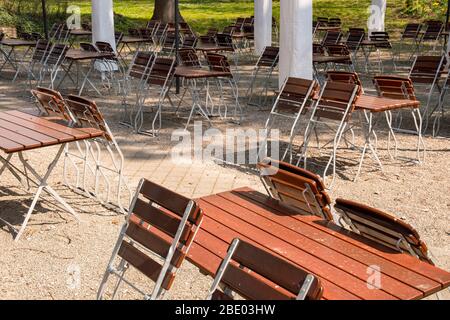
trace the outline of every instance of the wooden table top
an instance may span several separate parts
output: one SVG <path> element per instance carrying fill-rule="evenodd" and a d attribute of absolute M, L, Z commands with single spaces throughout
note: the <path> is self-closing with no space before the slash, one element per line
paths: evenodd
<path fill-rule="evenodd" d="M 5 112 L 0 112 L 0 150 L 6 153 L 12 153 L 71 142 L 103 136 L 104 132 L 98 129 L 88 128 L 77 129 L 73 128 L 22 112 L 18 111 L 7 111 Z"/>
<path fill-rule="evenodd" d="M 333 62 L 337 63 L 345 61 L 351 61 L 351 60 L 350 56 L 335 56 L 317 55 L 313 55 L 313 63 L 321 64 L 322 63 L 333 63 Z"/>
<path fill-rule="evenodd" d="M 152 42 L 153 40 L 148 38 L 144 38 L 128 36 L 124 36 L 121 41 L 121 43 L 125 43 L 129 44 L 134 43 L 143 43 Z"/>
<path fill-rule="evenodd" d="M 233 51 L 234 49 L 230 47 L 220 46 L 219 46 L 215 44 L 199 44 L 201 45 L 197 45 L 197 46 L 195 49 L 199 51 L 210 52 L 229 51 Z"/>
<path fill-rule="evenodd" d="M 110 58 L 114 57 L 114 55 L 110 53 L 102 52 L 94 52 L 86 51 L 79 49 L 69 49 L 66 55 L 66 59 L 77 61 L 82 60 L 90 60 L 95 59 Z"/>
<path fill-rule="evenodd" d="M 92 31 L 81 29 L 72 29 L 70 32 L 71 35 L 74 36 L 90 36 L 92 35 Z"/>
<path fill-rule="evenodd" d="M 420 101 L 416 100 L 400 99 L 395 99 L 387 98 L 376 96 L 372 96 L 363 94 L 357 99 L 356 104 L 356 109 L 362 109 L 367 110 L 374 113 L 405 108 L 420 108 Z"/>
<path fill-rule="evenodd" d="M 35 46 L 37 42 L 35 41 L 26 40 L 20 39 L 3 39 L 0 43 L 3 45 L 7 46 L 14 47 L 26 46 L 31 47 Z"/>
<path fill-rule="evenodd" d="M 206 69 L 191 67 L 190 67 L 181 66 L 176 68 L 175 72 L 175 76 L 182 77 L 188 79 L 204 78 L 221 77 L 228 77 L 232 75 L 228 72 L 212 71 L 208 69 Z"/>
<path fill-rule="evenodd" d="M 247 187 L 235 190 L 201 198 L 197 200 L 205 215 L 202 225 L 188 254 L 187 258 L 205 274 L 214 276 L 232 240 L 237 237 L 263 247 L 316 275 L 320 278 L 324 288 L 323 299 L 420 299 L 450 286 L 450 273 L 406 254 L 400 253 L 366 239 L 331 222 L 324 221 L 315 216 L 303 216 L 266 196 Z M 380 266 L 381 278 L 381 286 L 378 290 L 368 286 L 370 266 Z"/>

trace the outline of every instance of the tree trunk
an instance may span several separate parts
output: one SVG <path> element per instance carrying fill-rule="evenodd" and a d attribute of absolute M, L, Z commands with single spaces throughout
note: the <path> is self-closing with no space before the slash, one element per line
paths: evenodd
<path fill-rule="evenodd" d="M 151 19 L 152 20 L 159 20 L 163 23 L 174 23 L 175 19 L 175 0 L 155 0 L 154 11 L 153 15 Z M 184 20 L 181 15 L 179 11 L 178 10 L 179 20 L 181 22 L 185 21 Z"/>

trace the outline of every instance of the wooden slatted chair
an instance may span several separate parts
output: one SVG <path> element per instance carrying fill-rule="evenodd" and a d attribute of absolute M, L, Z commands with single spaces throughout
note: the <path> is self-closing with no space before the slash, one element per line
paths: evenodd
<path fill-rule="evenodd" d="M 188 34 L 183 36 L 183 40 L 181 46 L 183 48 L 190 48 L 195 49 L 196 46 L 198 42 L 198 38 L 193 34 Z"/>
<path fill-rule="evenodd" d="M 284 204 L 301 210 L 302 214 L 311 215 L 315 215 L 325 220 L 332 221 L 333 217 L 331 209 L 331 199 L 321 178 L 317 175 L 311 172 L 287 163 L 267 158 L 258 164 L 261 179 L 267 191 L 271 197 L 278 200 Z"/>
<path fill-rule="evenodd" d="M 397 218 L 380 210 L 376 209 L 354 201 L 341 199 L 337 199 L 335 206 L 337 213 L 341 214 L 342 220 L 346 224 L 355 232 L 367 238 L 400 252 L 407 253 L 418 258 L 423 261 L 434 264 L 432 260 L 429 256 L 427 247 L 420 237 L 418 233 L 413 227 Z"/>
<path fill-rule="evenodd" d="M 357 62 L 357 55 L 359 51 L 361 48 L 361 44 L 364 39 L 365 39 L 365 30 L 361 28 L 350 28 L 347 37 L 344 42 L 348 49 L 352 54 L 353 58 L 353 63 L 356 64 Z"/>
<path fill-rule="evenodd" d="M 246 299 L 251 300 L 320 300 L 323 290 L 320 279 L 303 269 L 279 257 L 264 249 L 239 239 L 234 239 L 229 248 L 226 256 L 222 262 L 217 272 L 213 283 L 209 291 L 207 299 L 222 300 L 232 300 L 234 292 Z M 223 290 L 218 289 L 221 285 Z"/>
<path fill-rule="evenodd" d="M 369 35 L 369 40 L 374 41 L 375 41 L 375 43 L 374 47 L 377 53 L 377 57 L 379 69 L 382 73 L 383 71 L 384 64 L 382 62 L 382 51 L 384 50 L 388 51 L 391 56 L 391 58 L 394 68 L 395 71 L 396 69 L 396 63 L 392 45 L 390 39 L 390 37 L 388 33 L 384 31 L 372 31 Z"/>
<path fill-rule="evenodd" d="M 427 42 L 431 42 L 433 45 L 433 52 L 435 52 L 436 48 L 439 43 L 441 39 L 441 35 L 445 28 L 444 29 L 444 25 L 445 24 L 440 21 L 427 21 L 426 23 L 426 27 L 425 31 L 422 35 L 421 40 L 420 38 L 419 52 L 423 51 L 424 45 Z"/>
<path fill-rule="evenodd" d="M 392 136 L 395 146 L 395 155 L 397 152 L 397 141 L 395 137 L 394 130 L 417 134 L 418 138 L 417 145 L 417 158 L 419 162 L 421 160 L 420 153 L 422 147 L 423 153 L 423 160 L 425 157 L 425 144 L 422 137 L 422 118 L 419 106 L 412 106 L 397 111 L 396 122 L 395 126 L 392 125 L 393 118 L 391 110 L 386 111 L 386 117 L 389 128 L 388 145 L 388 150 L 390 153 L 390 141 Z M 397 76 L 377 76 L 372 79 L 379 96 L 388 98 L 397 99 L 417 100 L 413 83 L 412 83 L 411 79 Z M 402 113 L 405 111 L 410 111 L 416 131 L 402 129 L 402 120 L 403 118 Z"/>
<path fill-rule="evenodd" d="M 445 55 L 440 56 L 417 56 L 410 71 L 409 77 L 413 82 L 416 88 L 420 86 L 424 88 L 424 92 L 427 96 L 427 101 L 422 111 L 422 117 L 425 123 L 422 130 L 427 130 L 429 120 L 436 108 L 430 109 L 433 95 L 436 89 L 440 95 L 441 93 L 441 83 L 445 77 L 445 68 L 447 64 L 447 59 Z"/>
<path fill-rule="evenodd" d="M 155 57 L 154 52 L 138 51 L 130 64 L 128 70 L 121 86 L 122 94 L 122 116 L 120 122 L 120 124 L 130 127 L 135 127 L 134 122 L 134 117 L 132 107 L 132 103 L 136 109 L 142 103 L 142 100 L 145 95 L 145 89 L 147 86 L 147 81 L 151 71 Z M 130 102 L 130 96 L 135 96 L 134 102 Z"/>
<path fill-rule="evenodd" d="M 166 58 L 158 57 L 155 58 L 147 80 L 147 87 L 144 94 L 135 117 L 135 129 L 137 133 L 153 136 L 153 137 L 157 135 L 162 126 L 162 110 L 163 104 L 168 95 L 169 90 L 172 83 L 175 68 L 176 58 Z M 144 120 L 144 111 L 146 97 L 150 92 L 157 97 L 156 109 L 151 128 L 150 130 L 143 130 Z"/>
<path fill-rule="evenodd" d="M 358 85 L 338 82 L 326 82 L 322 89 L 318 99 L 315 104 L 308 124 L 304 136 L 304 143 L 301 151 L 301 155 L 297 163 L 297 166 L 303 159 L 305 170 L 307 166 L 308 150 L 311 136 L 314 131 L 316 135 L 317 140 L 320 140 L 317 131 L 320 127 L 325 127 L 329 130 L 333 130 L 334 139 L 328 142 L 324 145 L 332 144 L 332 150 L 328 161 L 324 169 L 323 178 L 325 180 L 330 164 L 333 168 L 333 176 L 332 181 L 329 186 L 330 189 L 335 180 L 336 172 L 336 160 L 338 148 L 343 134 L 347 129 L 353 111 L 354 111 L 356 99 L 360 90 Z"/>
<path fill-rule="evenodd" d="M 356 72 L 336 71 L 327 71 L 326 76 L 327 74 L 327 80 L 329 81 L 333 81 L 347 83 L 354 84 L 358 85 L 360 92 L 359 90 L 358 94 L 363 94 L 364 92 L 362 83 L 359 76 Z"/>
<path fill-rule="evenodd" d="M 48 120 L 54 120 L 58 121 L 61 120 L 70 122 L 72 119 L 68 112 L 65 104 L 64 99 L 61 94 L 57 91 L 47 88 L 41 87 L 37 87 L 30 91 L 36 100 L 36 105 L 39 111 L 39 116 L 46 118 Z"/>
<path fill-rule="evenodd" d="M 439 134 L 440 129 L 441 125 L 441 121 L 444 117 L 445 111 L 445 107 L 450 99 L 447 98 L 448 94 L 450 91 L 450 70 L 449 68 L 446 78 L 443 83 L 440 97 L 439 102 L 438 108 L 435 113 L 435 118 L 433 122 L 433 136 L 435 136 Z"/>
<path fill-rule="evenodd" d="M 34 87 L 32 83 L 33 80 L 37 80 L 37 82 L 41 82 L 40 81 L 41 72 L 34 69 L 42 70 L 43 66 L 52 47 L 52 43 L 44 39 L 37 40 L 37 42 L 28 65 L 27 70 L 28 74 L 27 76 L 30 89 Z"/>
<path fill-rule="evenodd" d="M 339 44 L 342 38 L 342 34 L 341 31 L 327 31 L 327 32 L 321 42 L 322 46 Z"/>
<path fill-rule="evenodd" d="M 224 105 L 225 110 L 224 113 L 224 117 L 227 117 L 228 111 L 228 106 L 224 102 L 224 92 L 226 88 L 225 84 L 228 84 L 231 95 L 232 100 L 234 103 L 234 110 L 233 115 L 237 122 L 241 122 L 243 113 L 239 101 L 239 91 L 237 76 L 232 73 L 230 64 L 227 56 L 215 53 L 207 52 L 205 55 L 209 67 L 211 71 L 217 71 L 223 73 L 223 75 L 216 78 L 219 84 L 220 92 L 220 96 L 221 100 L 220 105 Z M 192 116 L 192 111 L 190 116 Z M 220 108 L 219 111 L 220 114 Z"/>
<path fill-rule="evenodd" d="M 274 70 L 277 66 L 279 61 L 279 47 L 268 46 L 264 48 L 263 52 L 258 59 L 254 68 L 251 78 L 250 85 L 247 91 L 246 95 L 248 99 L 247 103 L 250 105 L 263 106 L 267 100 L 268 90 L 272 74 Z M 254 88 L 257 77 L 260 72 L 264 72 L 265 73 L 262 78 L 263 84 L 261 90 L 256 94 L 258 98 L 258 102 L 252 102 L 255 94 L 254 92 Z"/>
<path fill-rule="evenodd" d="M 299 129 L 297 127 L 300 121 L 301 116 L 305 115 L 308 108 L 312 106 L 313 102 L 312 98 L 319 90 L 319 84 L 314 80 L 310 80 L 299 78 L 289 77 L 285 82 L 280 92 L 277 97 L 266 122 L 265 129 L 269 131 L 273 128 L 274 120 L 281 117 L 283 119 L 293 121 L 292 126 L 290 128 L 289 143 L 288 147 L 284 153 L 282 159 L 284 160 L 289 152 L 289 162 L 292 162 L 293 156 L 292 143 Z"/>
<path fill-rule="evenodd" d="M 72 152 L 67 145 L 65 151 L 64 180 L 67 185 L 76 191 L 80 191 L 89 196 L 93 196 L 106 206 L 125 214 L 132 196 L 131 191 L 126 182 L 124 176 L 124 156 L 107 123 L 95 102 L 79 96 L 73 95 L 69 95 L 65 100 L 66 105 L 74 122 L 74 127 L 81 128 L 88 131 L 92 128 L 98 129 L 103 131 L 104 135 L 98 138 L 85 142 L 85 151 L 77 145 L 76 152 Z M 75 184 L 70 182 L 68 172 L 70 164 L 75 167 Z M 88 174 L 88 169 L 93 176 L 93 187 L 89 186 L 87 174 Z M 82 168 L 80 171 L 73 160 L 74 157 L 82 161 Z M 105 157 L 101 155 L 104 148 L 107 151 L 110 161 L 106 161 Z M 123 192 L 129 193 L 127 196 L 129 201 L 124 201 Z M 105 190 L 101 190 L 101 184 L 105 186 Z M 93 164 L 88 163 L 91 160 Z"/>
<path fill-rule="evenodd" d="M 38 86 L 40 86 L 44 80 L 47 73 L 49 74 L 50 78 L 50 88 L 54 89 L 54 85 L 58 74 L 63 69 L 63 63 L 65 59 L 66 54 L 70 46 L 58 43 L 53 45 L 51 49 L 47 55 L 44 63 L 41 68 L 38 82 Z"/>
<path fill-rule="evenodd" d="M 208 32 L 204 35 L 201 35 L 200 38 L 201 42 L 204 43 L 216 43 L 216 34 L 218 33 L 218 29 L 214 28 L 210 28 L 206 31 Z"/>
<path fill-rule="evenodd" d="M 338 44 L 334 45 L 326 45 L 325 49 L 329 56 L 343 58 L 335 61 L 332 64 L 335 70 L 337 66 L 343 66 L 348 70 L 354 72 L 355 72 L 355 65 L 351 57 L 351 53 L 348 48 L 347 45 L 343 44 Z"/>
<path fill-rule="evenodd" d="M 169 24 L 167 23 L 160 23 L 158 27 L 152 34 L 153 43 L 158 47 L 161 47 L 165 40 L 166 35 L 169 30 Z"/>
<path fill-rule="evenodd" d="M 171 56 L 175 49 L 176 41 L 176 36 L 175 32 L 170 31 L 168 32 L 167 32 L 161 47 L 160 55 L 169 56 Z M 180 41 L 179 44 L 181 44 Z"/>
<path fill-rule="evenodd" d="M 97 299 L 103 299 L 108 279 L 112 274 L 120 278 L 112 294 L 112 300 L 116 296 L 119 285 L 123 282 L 127 284 L 132 288 L 144 295 L 144 299 L 156 299 L 161 297 L 164 292 L 172 287 L 178 269 L 182 264 L 199 229 L 202 221 L 202 211 L 195 202 L 143 178 L 140 182 L 130 208 L 128 217 L 122 228 L 98 292 Z M 155 283 L 150 294 L 147 289 L 139 288 L 125 278 L 125 273 L 131 265 Z M 161 259 L 154 259 L 155 255 Z M 120 261 L 116 266 L 116 260 Z"/>
<path fill-rule="evenodd" d="M 400 54 L 405 50 L 405 48 L 409 42 L 414 47 L 413 50 L 408 49 L 411 53 L 409 59 L 411 59 L 415 53 L 419 50 L 419 47 L 421 39 L 421 34 L 420 32 L 422 28 L 422 24 L 418 23 L 408 23 L 405 27 L 405 28 L 401 35 L 400 40 L 400 45 L 401 43 L 399 55 Z"/>

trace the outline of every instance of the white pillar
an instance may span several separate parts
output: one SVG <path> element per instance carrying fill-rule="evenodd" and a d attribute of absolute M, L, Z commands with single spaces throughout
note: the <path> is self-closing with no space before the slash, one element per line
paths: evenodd
<path fill-rule="evenodd" d="M 271 46 L 272 42 L 272 0 L 254 0 L 254 6 L 255 26 L 254 30 L 255 44 L 255 50 L 257 55 L 261 54 L 266 46 Z"/>
<path fill-rule="evenodd" d="M 92 0 L 92 38 L 93 42 L 100 41 L 107 42 L 111 45 L 114 50 L 116 50 L 115 37 L 114 25 L 113 2 L 112 0 Z"/>
<path fill-rule="evenodd" d="M 370 16 L 368 22 L 368 28 L 369 34 L 370 34 L 375 31 L 385 31 L 385 19 L 387 0 L 372 0 L 372 4 L 369 8 L 369 12 Z"/>
<path fill-rule="evenodd" d="M 313 72 L 312 59 L 313 55 L 312 20 L 312 0 L 280 0 L 280 56 L 279 69 L 280 69 L 279 84 L 280 88 L 287 77 L 291 76 L 308 79 L 313 79 Z"/>

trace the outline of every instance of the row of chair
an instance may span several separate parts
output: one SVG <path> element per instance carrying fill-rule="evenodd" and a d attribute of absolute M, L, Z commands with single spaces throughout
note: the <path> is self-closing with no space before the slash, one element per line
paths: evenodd
<path fill-rule="evenodd" d="M 116 140 L 95 102 L 76 95 L 69 95 L 66 99 L 57 91 L 42 87 L 36 87 L 32 92 L 38 109 L 39 115 L 53 121 L 63 122 L 72 127 L 81 128 L 93 128 L 103 130 L 104 136 L 81 143 L 76 142 L 73 148 L 68 144 L 64 151 L 64 169 L 63 173 L 65 184 L 73 190 L 98 200 L 104 205 L 125 214 L 128 209 L 128 205 L 131 198 L 131 192 L 124 177 L 124 157 Z M 102 150 L 106 150 L 109 158 L 102 156 Z"/>

